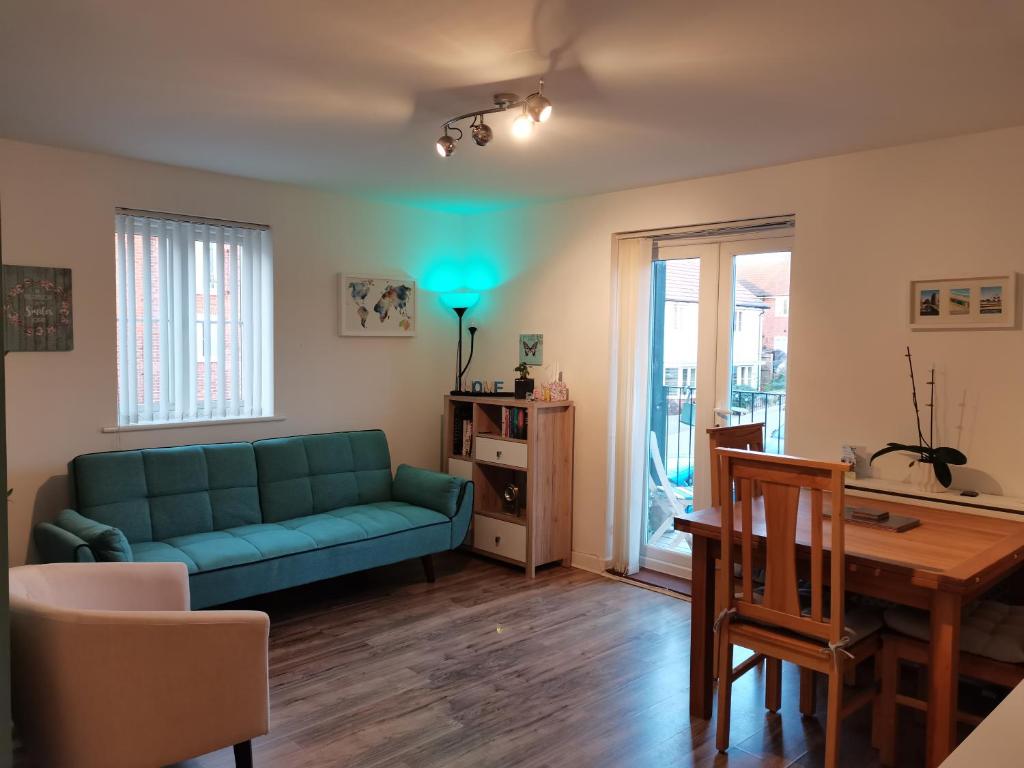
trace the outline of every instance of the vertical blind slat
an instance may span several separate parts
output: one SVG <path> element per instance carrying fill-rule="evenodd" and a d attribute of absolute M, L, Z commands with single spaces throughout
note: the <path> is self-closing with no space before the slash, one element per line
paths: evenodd
<path fill-rule="evenodd" d="M 203 297 L 203 349 L 204 371 L 204 391 L 202 408 L 204 418 L 212 418 L 213 414 L 212 405 L 212 383 L 213 385 L 211 358 L 212 358 L 210 296 L 210 286 L 212 271 L 212 251 L 209 234 L 209 227 L 204 225 L 200 229 L 203 248 L 203 261 L 202 280 L 199 288 Z"/>
<path fill-rule="evenodd" d="M 140 290 L 142 294 L 142 366 L 143 408 L 140 414 L 140 420 L 153 421 L 153 396 L 152 301 L 153 284 L 151 270 L 153 247 L 153 220 L 146 219 L 143 231 L 142 248 L 143 257 L 142 264 Z"/>
<path fill-rule="evenodd" d="M 227 415 L 226 408 L 227 391 L 226 387 L 227 371 L 228 365 L 226 343 L 225 279 L 225 260 L 224 256 L 225 240 L 225 232 L 223 227 L 216 227 L 216 262 L 217 308 L 216 336 L 218 347 L 216 377 L 217 381 L 215 401 L 217 405 L 216 415 L 223 418 Z"/>
<path fill-rule="evenodd" d="M 241 325 L 240 286 L 241 232 L 236 227 L 232 230 L 231 247 L 231 270 L 232 348 L 233 352 L 232 363 L 232 402 L 234 415 L 242 416 L 241 384 L 241 346 L 242 330 Z"/>
<path fill-rule="evenodd" d="M 182 311 L 179 326 L 183 335 L 185 356 L 183 369 L 187 374 L 180 382 L 183 394 L 182 420 L 189 420 L 198 418 L 197 344 L 196 295 L 196 253 L 197 247 L 196 234 L 192 224 L 187 223 L 178 227 L 178 240 L 181 244 L 183 256 L 183 285 L 185 293 L 181 307 Z"/>

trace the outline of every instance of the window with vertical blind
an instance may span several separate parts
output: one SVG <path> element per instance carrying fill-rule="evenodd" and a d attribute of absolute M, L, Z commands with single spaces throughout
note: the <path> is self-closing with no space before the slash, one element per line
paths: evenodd
<path fill-rule="evenodd" d="M 118 426 L 268 417 L 273 415 L 273 263 L 270 229 L 254 225 L 121 210 L 116 213 L 117 377 Z"/>

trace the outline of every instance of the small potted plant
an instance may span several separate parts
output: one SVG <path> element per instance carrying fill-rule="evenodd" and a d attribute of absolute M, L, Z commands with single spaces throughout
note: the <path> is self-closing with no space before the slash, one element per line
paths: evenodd
<path fill-rule="evenodd" d="M 925 440 L 922 428 L 911 352 L 909 346 L 906 353 L 912 386 L 912 400 L 915 413 L 918 441 L 916 445 L 892 442 L 872 455 L 871 462 L 884 455 L 895 452 L 908 453 L 914 457 L 910 464 L 912 484 L 922 491 L 934 493 L 942 493 L 948 489 L 952 481 L 951 465 L 965 465 L 968 458 L 957 449 L 950 447 L 934 447 L 935 372 L 932 368 L 930 378 L 927 383 L 930 388 L 930 400 L 927 404 L 930 413 L 929 426 L 929 438 Z"/>
<path fill-rule="evenodd" d="M 534 392 L 534 380 L 530 376 L 529 366 L 524 362 L 522 362 L 513 370 L 519 374 L 515 382 L 515 397 L 518 399 L 526 399 L 528 393 Z"/>

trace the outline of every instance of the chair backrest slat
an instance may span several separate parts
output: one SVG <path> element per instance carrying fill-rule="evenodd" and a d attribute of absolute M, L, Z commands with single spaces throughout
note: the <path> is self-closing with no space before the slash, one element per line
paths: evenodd
<path fill-rule="evenodd" d="M 752 574 L 753 574 L 753 548 L 752 525 L 752 480 L 741 480 L 742 544 L 742 575 L 744 600 L 753 601 L 754 597 Z"/>
<path fill-rule="evenodd" d="M 845 507 L 843 477 L 848 468 L 847 464 L 815 461 L 746 450 L 723 448 L 716 451 L 721 471 L 719 486 L 722 502 L 721 578 L 724 598 L 739 614 L 764 623 L 832 642 L 840 641 L 844 627 L 843 570 L 844 519 L 839 513 L 830 521 L 831 541 L 830 572 L 831 598 L 829 616 L 825 617 L 823 602 L 825 580 L 823 569 L 825 545 L 823 499 L 824 491 L 831 492 L 832 509 L 841 510 Z M 809 607 L 801 605 L 797 561 L 797 533 L 802 511 L 809 518 L 811 603 Z M 752 580 L 755 529 L 755 511 L 759 512 L 763 523 L 765 581 L 764 598 L 755 602 Z M 743 589 L 737 597 L 733 587 L 732 544 L 737 522 L 741 546 Z M 752 490 L 759 486 L 762 497 L 757 500 Z M 740 499 L 734 500 L 731 490 L 735 486 Z"/>
<path fill-rule="evenodd" d="M 723 427 L 708 428 L 707 432 L 709 439 L 711 460 L 710 465 L 711 493 L 711 500 L 712 506 L 720 506 L 722 494 L 720 479 L 720 469 L 717 448 L 725 448 L 744 449 L 762 452 L 764 448 L 764 432 L 765 426 L 764 422 L 755 423 Z"/>
<path fill-rule="evenodd" d="M 811 531 L 811 616 L 816 621 L 822 621 L 823 617 L 823 561 L 823 545 L 822 541 L 823 531 L 823 493 L 818 489 L 814 489 L 811 493 L 812 506 Z"/>

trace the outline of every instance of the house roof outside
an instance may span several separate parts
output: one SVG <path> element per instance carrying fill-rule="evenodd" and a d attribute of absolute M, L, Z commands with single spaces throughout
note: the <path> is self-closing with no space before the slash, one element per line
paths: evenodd
<path fill-rule="evenodd" d="M 666 301 L 686 303 L 697 303 L 699 298 L 699 272 L 684 261 L 676 260 L 670 260 L 666 262 Z M 737 307 L 757 309 L 767 309 L 769 305 L 760 300 L 758 295 L 739 280 L 735 287 L 735 301 Z"/>
<path fill-rule="evenodd" d="M 782 296 L 788 296 L 790 292 L 790 254 L 764 254 L 755 261 L 738 265 L 737 270 L 737 282 L 753 295 L 761 299 Z"/>

